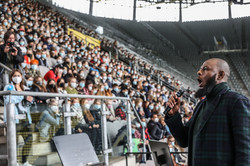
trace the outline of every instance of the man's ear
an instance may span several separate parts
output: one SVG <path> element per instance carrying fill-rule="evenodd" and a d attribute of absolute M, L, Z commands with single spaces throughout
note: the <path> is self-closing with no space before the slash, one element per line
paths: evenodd
<path fill-rule="evenodd" d="M 217 80 L 222 80 L 225 76 L 225 72 L 223 71 L 219 71 L 218 75 Z"/>

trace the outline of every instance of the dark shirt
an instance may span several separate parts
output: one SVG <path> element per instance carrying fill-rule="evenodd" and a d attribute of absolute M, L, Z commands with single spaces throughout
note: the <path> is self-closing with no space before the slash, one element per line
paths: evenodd
<path fill-rule="evenodd" d="M 17 48 L 18 51 L 16 56 L 14 56 L 10 54 L 9 55 L 5 53 L 4 54 L 4 49 L 6 45 L 4 44 L 2 45 L 0 45 L 0 62 L 11 68 L 18 68 L 18 64 L 24 62 L 24 55 L 23 57 L 22 52 L 20 48 L 18 47 L 14 47 Z"/>

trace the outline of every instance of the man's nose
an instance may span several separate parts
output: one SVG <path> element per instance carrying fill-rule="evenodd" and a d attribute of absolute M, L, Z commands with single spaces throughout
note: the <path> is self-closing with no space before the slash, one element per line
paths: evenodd
<path fill-rule="evenodd" d="M 197 75 L 201 75 L 201 69 L 199 69 L 197 73 Z"/>

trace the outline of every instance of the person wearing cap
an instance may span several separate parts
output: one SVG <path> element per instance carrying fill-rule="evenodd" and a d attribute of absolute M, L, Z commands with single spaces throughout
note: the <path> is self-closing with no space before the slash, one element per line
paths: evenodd
<path fill-rule="evenodd" d="M 62 74 L 64 68 L 63 65 L 59 64 L 57 64 L 53 69 L 49 71 L 45 74 L 44 78 L 46 81 L 50 79 L 51 78 L 55 80 L 57 82 L 58 79 L 61 78 Z"/>
<path fill-rule="evenodd" d="M 38 69 L 38 65 L 39 63 L 37 59 L 33 59 L 32 61 L 31 59 L 30 66 L 30 70 L 29 68 L 28 73 L 25 74 L 27 74 L 33 76 L 31 77 L 41 76 L 41 74 L 39 70 Z"/>

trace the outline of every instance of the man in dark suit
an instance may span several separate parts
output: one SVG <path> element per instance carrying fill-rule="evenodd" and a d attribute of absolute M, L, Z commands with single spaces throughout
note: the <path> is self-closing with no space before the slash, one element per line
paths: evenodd
<path fill-rule="evenodd" d="M 180 99 L 175 94 L 169 99 L 168 104 L 172 109 L 166 114 L 165 120 L 177 142 L 183 147 L 188 147 L 189 151 L 188 158 L 188 166 L 222 166 L 220 165 L 230 166 L 242 165 L 246 166 L 250 164 L 250 103 L 249 99 L 242 95 L 231 91 L 228 86 L 227 82 L 230 72 L 229 65 L 222 59 L 213 58 L 205 61 L 197 73 L 198 75 L 198 79 L 200 89 L 196 92 L 195 96 L 200 98 L 206 96 L 205 99 L 201 100 L 195 108 L 193 116 L 188 123 L 184 126 L 181 121 L 181 117 L 178 111 L 180 108 Z"/>

